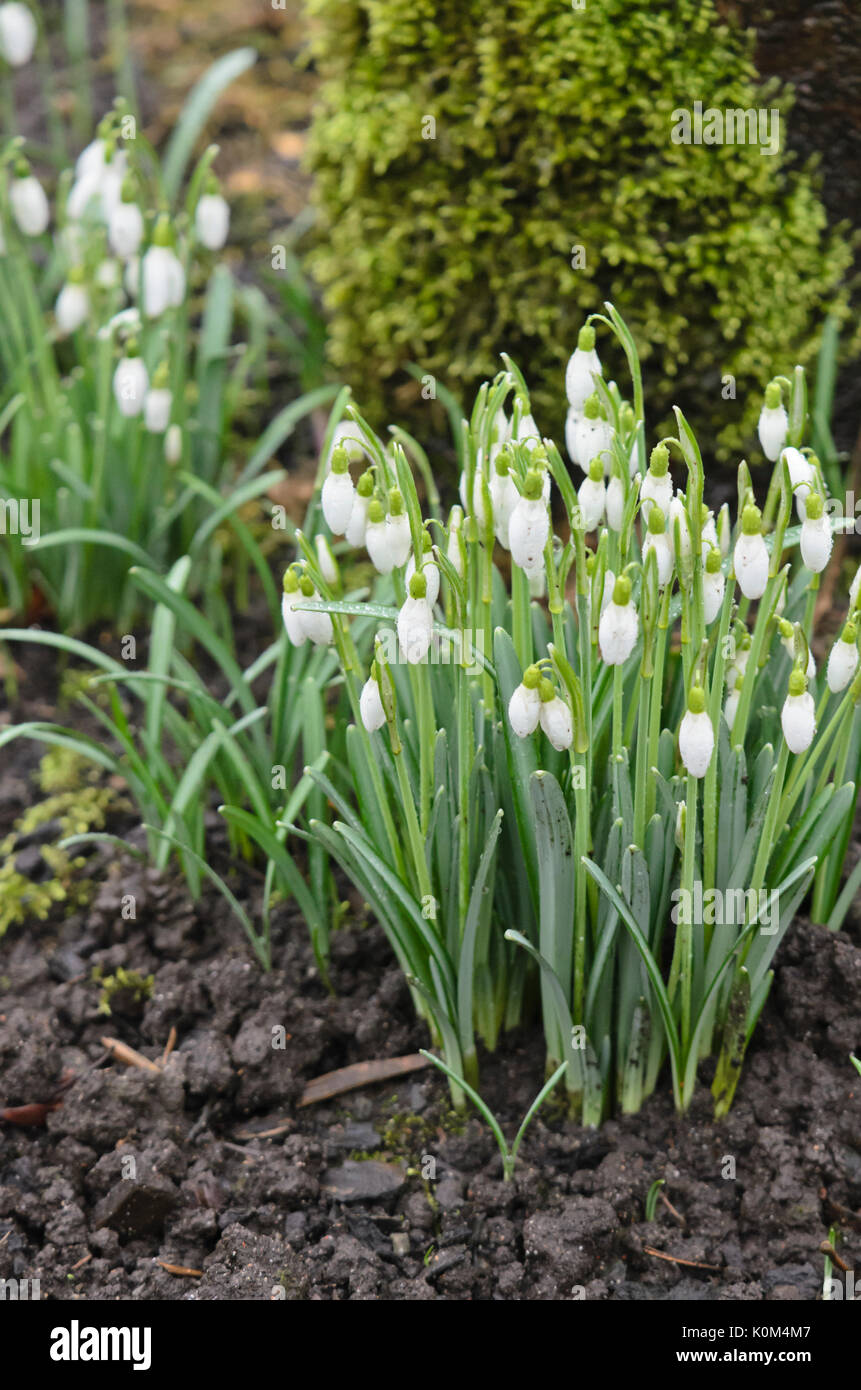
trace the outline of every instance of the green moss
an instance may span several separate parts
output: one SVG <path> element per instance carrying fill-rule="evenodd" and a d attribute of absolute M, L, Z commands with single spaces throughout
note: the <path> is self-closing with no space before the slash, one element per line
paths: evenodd
<path fill-rule="evenodd" d="M 102 986 L 98 1004 L 98 1012 L 110 1017 L 114 1011 L 128 1015 L 137 1015 L 141 1013 L 145 1004 L 151 997 L 154 984 L 154 975 L 143 976 L 140 972 L 119 967 L 115 973 L 107 976 L 103 974 L 101 966 L 95 966 L 92 971 L 91 979 Z"/>
<path fill-rule="evenodd" d="M 751 435 L 763 382 L 815 355 L 822 316 L 833 302 L 846 318 L 845 294 L 838 288 L 852 255 L 843 235 L 829 233 L 811 173 L 790 168 L 784 155 L 764 157 L 757 145 L 683 145 L 670 141 L 674 110 L 693 106 L 780 109 L 782 136 L 792 99 L 773 85 L 759 87 L 752 61 L 753 35 L 718 22 L 713 0 L 686 0 L 661 8 L 646 0 L 592 0 L 580 11 L 559 0 L 412 0 L 308 0 L 314 23 L 311 52 L 323 80 L 309 147 L 319 234 L 309 260 L 331 317 L 330 358 L 374 417 L 398 411 L 392 392 L 409 360 L 469 401 L 476 384 L 499 369 L 499 351 L 506 350 L 527 374 L 539 428 L 558 438 L 565 420 L 564 366 L 584 317 L 609 297 L 623 313 L 637 341 L 657 422 L 677 401 L 723 454 Z M 722 399 L 722 377 L 734 376 L 738 400 Z M 625 371 L 619 355 L 607 350 L 607 376 Z M 572 269 L 572 247 L 585 248 L 585 266 Z M 427 116 L 436 122 L 435 138 L 421 138 Z"/>

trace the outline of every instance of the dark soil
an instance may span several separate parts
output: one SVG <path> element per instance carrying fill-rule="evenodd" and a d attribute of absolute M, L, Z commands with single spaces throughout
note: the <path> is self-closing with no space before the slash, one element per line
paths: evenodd
<path fill-rule="evenodd" d="M 386 942 L 354 902 L 354 925 L 333 938 L 333 997 L 320 984 L 303 924 L 289 904 L 274 913 L 274 974 L 261 974 L 220 897 L 191 904 L 181 883 L 99 849 L 89 866 L 98 888 L 86 912 L 11 929 L 0 945 L 0 1107 L 47 1105 L 35 1127 L 0 1121 L 0 1278 L 39 1278 L 42 1299 L 571 1299 L 815 1299 L 823 1281 L 822 1241 L 836 1222 L 849 1264 L 861 1254 L 861 1083 L 847 1056 L 861 1050 L 861 962 L 857 916 L 838 937 L 800 920 L 779 954 L 776 978 L 729 1120 L 715 1124 L 705 1084 L 685 1118 L 674 1114 L 667 1085 L 636 1115 L 613 1120 L 597 1133 L 574 1127 L 549 1106 L 525 1138 L 514 1181 L 505 1185 L 492 1136 L 478 1119 L 453 1117 L 444 1079 L 428 1070 L 300 1109 L 303 1086 L 317 1075 L 354 1062 L 414 1052 L 427 1041 Z M 496 1056 L 483 1060 L 482 1090 L 511 1135 L 543 1078 L 539 1036 L 508 1037 Z M 29 780 L 41 750 L 23 742 L 5 748 L 0 836 L 33 795 Z M 148 1001 L 118 995 L 110 1018 L 99 1013 L 94 966 L 155 976 Z M 174 1027 L 177 1044 L 159 1074 L 120 1064 L 100 1041 L 108 1034 L 158 1062 Z M 230 881 L 253 911 L 261 877 L 250 868 Z M 645 1196 L 656 1177 L 665 1179 L 654 1222 L 644 1220 Z M 121 898 L 135 898 L 136 920 L 122 919 Z M 227 871 L 214 828 L 212 863 Z M 30 717 L 50 712 L 30 691 Z M 28 664 L 33 685 L 44 653 Z"/>

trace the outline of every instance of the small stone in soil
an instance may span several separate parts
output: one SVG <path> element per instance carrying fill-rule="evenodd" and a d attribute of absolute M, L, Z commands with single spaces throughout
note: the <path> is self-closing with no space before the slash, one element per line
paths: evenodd
<path fill-rule="evenodd" d="M 322 1189 L 327 1195 L 345 1203 L 376 1200 L 393 1196 L 405 1186 L 405 1174 L 400 1166 L 373 1160 L 358 1161 L 348 1160 L 339 1167 L 327 1169 L 322 1178 Z"/>
<path fill-rule="evenodd" d="M 109 1226 L 122 1236 L 131 1237 L 142 1235 L 160 1227 L 167 1216 L 177 1204 L 178 1194 L 173 1184 L 165 1179 L 155 1176 L 143 1181 L 122 1178 L 97 1205 L 94 1215 L 94 1225 L 98 1227 Z"/>

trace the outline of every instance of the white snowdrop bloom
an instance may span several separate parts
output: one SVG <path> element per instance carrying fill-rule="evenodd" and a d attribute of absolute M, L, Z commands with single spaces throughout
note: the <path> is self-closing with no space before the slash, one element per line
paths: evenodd
<path fill-rule="evenodd" d="M 646 519 L 654 504 L 668 518 L 673 498 L 673 483 L 669 471 L 669 453 L 665 445 L 658 445 L 652 450 L 648 469 L 640 485 L 640 497 L 643 513 Z"/>
<path fill-rule="evenodd" d="M 385 711 L 383 706 L 379 684 L 373 672 L 372 666 L 372 674 L 365 683 L 360 695 L 360 713 L 363 724 L 368 732 L 374 732 L 382 728 L 386 721 Z"/>
<path fill-rule="evenodd" d="M 624 516 L 625 502 L 625 493 L 624 486 L 620 478 L 615 473 L 610 479 L 607 485 L 605 508 L 607 524 L 616 533 L 621 531 Z"/>
<path fill-rule="evenodd" d="M 801 527 L 800 548 L 803 564 L 814 573 L 821 573 L 827 566 L 833 546 L 833 535 L 829 518 L 824 513 L 822 498 L 817 493 L 811 493 L 806 502 L 806 515 Z"/>
<path fill-rule="evenodd" d="M 328 540 L 321 532 L 315 536 L 315 546 L 319 568 L 322 575 L 327 584 L 331 586 L 336 586 L 339 579 L 338 571 L 334 555 Z"/>
<path fill-rule="evenodd" d="M 15 221 L 22 235 L 29 237 L 39 236 L 47 229 L 50 219 L 50 210 L 47 197 L 39 180 L 30 173 L 25 161 L 21 161 L 17 166 L 15 175 L 10 182 L 9 191 L 10 204 Z"/>
<path fill-rule="evenodd" d="M 509 545 L 513 561 L 526 570 L 535 570 L 541 562 L 545 545 L 549 536 L 549 516 L 547 504 L 542 495 L 543 484 L 541 475 L 533 469 L 527 476 L 523 492 L 512 511 L 509 523 Z"/>
<path fill-rule="evenodd" d="M 643 543 L 643 562 L 645 562 L 650 551 L 654 551 L 657 568 L 657 579 L 659 588 L 664 588 L 671 579 L 674 568 L 674 556 L 673 547 L 666 529 L 666 521 L 660 509 L 655 505 L 650 508 L 647 525 L 647 531 Z"/>
<path fill-rule="evenodd" d="M 76 271 L 71 271 L 67 282 L 60 291 L 55 304 L 55 317 L 60 333 L 65 336 L 73 333 L 87 321 L 90 311 L 90 303 L 87 290 L 82 281 L 82 275 Z"/>
<path fill-rule="evenodd" d="M 144 315 L 149 318 L 160 317 L 167 309 L 181 305 L 185 295 L 185 275 L 181 264 L 171 245 L 171 232 L 169 220 L 165 215 L 158 219 L 153 236 L 153 243 L 144 254 L 141 265 L 142 299 Z"/>
<path fill-rule="evenodd" d="M 812 742 L 816 729 L 814 698 L 806 691 L 806 676 L 797 668 L 790 674 L 789 691 L 781 711 L 781 724 L 785 740 L 791 752 L 798 754 L 807 750 Z"/>
<path fill-rule="evenodd" d="M 102 289 L 110 291 L 118 288 L 122 280 L 122 269 L 118 261 L 112 258 L 106 258 L 98 265 L 95 275 L 96 284 Z"/>
<path fill-rule="evenodd" d="M 803 521 L 806 516 L 806 503 L 812 488 L 816 483 L 816 470 L 799 449 L 791 447 L 782 450 L 782 459 L 786 462 L 798 516 Z"/>
<path fill-rule="evenodd" d="M 365 532 L 365 545 L 371 560 L 378 573 L 389 574 L 394 567 L 394 556 L 392 551 L 390 534 L 383 504 L 378 498 L 373 498 L 369 504 Z"/>
<path fill-rule="evenodd" d="M 172 392 L 164 386 L 154 386 L 147 393 L 144 405 L 144 426 L 147 431 L 154 434 L 164 433 L 168 428 L 172 406 Z"/>
<path fill-rule="evenodd" d="M 324 481 L 321 494 L 321 503 L 324 519 L 334 535 L 345 535 L 355 500 L 355 488 L 348 470 L 348 462 L 346 450 L 340 447 L 333 454 L 331 468 Z"/>
<path fill-rule="evenodd" d="M 484 472 L 480 454 L 473 478 L 472 507 L 465 510 L 470 511 L 475 518 L 482 536 L 487 528 L 488 517 L 485 499 L 485 487 L 487 486 L 489 492 L 489 482 Z M 491 515 L 491 520 L 495 519 Z"/>
<path fill-rule="evenodd" d="M 515 688 L 509 701 L 508 710 L 509 721 L 514 732 L 519 738 L 525 738 L 534 733 L 538 726 L 541 703 L 539 688 L 541 680 L 540 668 L 536 665 L 530 665 L 525 671 L 521 683 Z"/>
<path fill-rule="evenodd" d="M 531 413 L 527 413 L 520 420 L 517 433 L 517 443 L 526 447 L 531 453 L 541 442 L 538 428 Z"/>
<path fill-rule="evenodd" d="M 21 67 L 29 62 L 34 52 L 37 36 L 37 27 L 35 19 L 27 6 L 14 1 L 0 5 L 0 56 L 12 67 Z"/>
<path fill-rule="evenodd" d="M 345 448 L 350 462 L 358 462 L 365 458 L 365 451 L 359 436 L 359 427 L 350 420 L 341 420 L 335 428 L 326 461 L 326 471 L 329 471 L 335 450 L 339 447 Z"/>
<path fill-rule="evenodd" d="M 592 373 L 601 374 L 601 364 L 595 349 L 595 329 L 590 325 L 584 325 L 580 330 L 576 349 L 568 361 L 565 378 L 566 393 L 570 407 L 577 411 L 582 411 L 586 401 L 594 392 L 595 388 Z"/>
<path fill-rule="evenodd" d="M 566 414 L 565 431 L 565 440 L 567 452 L 572 462 L 576 462 L 576 432 L 578 424 L 582 416 L 582 412 L 576 410 L 570 406 Z"/>
<path fill-rule="evenodd" d="M 139 295 L 141 275 L 141 259 L 137 255 L 129 259 L 126 265 L 123 277 L 123 286 L 129 298 L 137 301 Z"/>
<path fill-rule="evenodd" d="M 433 615 L 427 596 L 427 586 L 423 574 L 414 574 L 409 585 L 408 594 L 398 615 L 397 624 L 398 639 L 401 655 L 409 664 L 419 664 L 425 657 L 430 647 L 433 633 Z"/>
<path fill-rule="evenodd" d="M 295 647 L 301 647 L 308 639 L 301 620 L 301 615 L 295 611 L 294 604 L 302 600 L 298 576 L 294 570 L 290 569 L 285 574 L 283 583 L 282 616 L 289 643 Z"/>
<path fill-rule="evenodd" d="M 572 428 L 569 449 L 572 459 L 584 472 L 588 472 L 589 466 L 593 458 L 597 457 L 601 459 L 605 475 L 609 475 L 612 462 L 612 428 L 602 414 L 598 396 L 594 394 L 587 399 L 582 412 L 578 417 Z M 566 429 L 566 443 L 568 438 Z"/>
<path fill-rule="evenodd" d="M 730 551 L 732 528 L 728 504 L 724 502 L 717 517 L 717 531 L 720 551 L 723 559 L 727 558 Z"/>
<path fill-rule="evenodd" d="M 636 609 L 631 601 L 631 584 L 627 576 L 623 575 L 616 580 L 612 600 L 600 615 L 598 637 L 601 658 L 607 665 L 621 665 L 631 656 L 638 638 L 639 622 Z"/>
<path fill-rule="evenodd" d="M 706 513 L 701 532 L 701 544 L 703 551 L 707 547 L 713 547 L 715 550 L 720 551 L 720 545 L 717 530 L 713 513 L 704 508 Z"/>
<path fill-rule="evenodd" d="M 549 680 L 543 679 L 540 686 L 541 691 L 539 717 L 540 726 L 553 746 L 558 751 L 565 751 L 573 741 L 573 722 L 571 709 L 568 704 L 555 694 L 552 684 Z"/>
<path fill-rule="evenodd" d="M 519 499 L 519 494 L 508 467 L 509 455 L 502 450 L 495 459 L 489 485 L 496 538 L 505 549 L 509 549 L 509 525 L 511 515 Z"/>
<path fill-rule="evenodd" d="M 345 537 L 350 546 L 361 548 L 365 546 L 365 532 L 367 523 L 368 511 L 374 488 L 373 473 L 369 469 L 361 475 L 358 481 Z"/>
<path fill-rule="evenodd" d="M 334 636 L 330 613 L 320 610 L 306 610 L 298 609 L 297 614 L 300 621 L 302 630 L 314 645 L 331 645 Z M 303 575 L 300 584 L 300 602 L 320 602 L 320 596 L 308 575 Z"/>
<path fill-rule="evenodd" d="M 858 629 L 852 621 L 846 623 L 839 639 L 834 644 L 829 655 L 826 674 L 827 683 L 832 693 L 838 693 L 844 689 L 854 677 L 859 665 L 859 655 L 857 643 Z"/>
<path fill-rule="evenodd" d="M 98 136 L 80 152 L 75 164 L 75 176 L 76 180 L 99 175 L 102 171 L 105 163 L 105 140 Z"/>
<path fill-rule="evenodd" d="M 164 451 L 166 461 L 170 464 L 177 464 L 182 459 L 183 443 L 181 427 L 175 423 L 169 426 L 165 434 Z"/>
<path fill-rule="evenodd" d="M 724 707 L 724 714 L 729 730 L 732 730 L 741 694 L 740 683 L 737 683 L 727 696 Z"/>
<path fill-rule="evenodd" d="M 859 607 L 859 602 L 861 602 L 861 574 L 861 564 L 859 567 L 850 585 L 849 594 L 849 611 L 852 612 Z"/>
<path fill-rule="evenodd" d="M 214 251 L 222 249 L 226 243 L 230 219 L 230 208 L 223 196 L 218 191 L 205 193 L 199 200 L 195 213 L 195 231 L 200 242 L 208 249 Z"/>
<path fill-rule="evenodd" d="M 450 512 L 448 531 L 448 540 L 446 550 L 446 557 L 452 565 L 459 576 L 463 578 L 465 571 L 466 559 L 465 548 L 462 531 L 463 511 L 455 505 Z"/>
<path fill-rule="evenodd" d="M 602 615 L 612 601 L 615 588 L 616 576 L 614 572 L 608 569 L 605 573 L 601 600 L 600 609 Z"/>
<path fill-rule="evenodd" d="M 603 520 L 606 502 L 606 491 L 603 464 L 600 458 L 595 458 L 590 462 L 588 475 L 578 490 L 578 501 L 581 514 L 582 528 L 587 532 L 596 530 Z"/>
<path fill-rule="evenodd" d="M 781 399 L 781 389 L 778 382 L 770 382 L 766 389 L 764 402 L 758 422 L 758 434 L 761 446 L 767 459 L 772 462 L 776 461 L 784 447 L 788 430 L 788 416 Z"/>
<path fill-rule="evenodd" d="M 682 720 L 679 735 L 679 747 L 681 758 L 688 773 L 697 778 L 702 778 L 708 770 L 714 751 L 714 730 L 705 706 L 705 695 L 702 687 L 694 687 L 690 692 L 687 711 Z"/>
<path fill-rule="evenodd" d="M 397 488 L 391 488 L 389 495 L 389 514 L 387 520 L 390 547 L 392 552 L 394 566 L 400 568 L 406 565 L 411 549 L 411 531 L 402 495 Z"/>
<path fill-rule="evenodd" d="M 720 552 L 716 546 L 709 548 L 706 554 L 705 566 L 703 576 L 703 591 L 704 613 L 705 622 L 707 626 L 712 623 L 720 612 L 725 597 L 726 583 L 725 577 L 722 571 Z"/>
<path fill-rule="evenodd" d="M 692 573 L 693 547 L 690 526 L 684 501 L 680 494 L 675 495 L 670 505 L 667 528 L 667 534 L 681 575 L 686 582 Z M 678 554 L 676 552 L 676 532 L 678 526 L 679 536 Z"/>
<path fill-rule="evenodd" d="M 427 588 L 426 598 L 432 609 L 436 603 L 439 595 L 440 585 L 440 575 L 438 567 L 431 557 L 431 543 L 430 538 L 426 533 L 424 538 L 425 548 L 421 572 L 425 579 Z M 408 592 L 412 577 L 416 570 L 414 557 L 410 555 L 405 572 L 405 581 Z"/>
<path fill-rule="evenodd" d="M 736 542 L 733 554 L 733 568 L 743 595 L 751 600 L 761 598 L 768 583 L 769 571 L 769 554 L 761 532 L 761 513 L 756 506 L 745 506 L 742 518 L 742 533 Z"/>
<path fill-rule="evenodd" d="M 124 201 L 120 199 L 112 209 L 108 221 L 108 240 L 114 255 L 125 261 L 137 254 L 144 235 L 144 220 L 140 207 L 133 201 Z"/>
<path fill-rule="evenodd" d="M 133 345 L 129 344 L 127 348 L 127 355 L 120 360 L 115 370 L 113 381 L 113 391 L 116 403 L 122 415 L 130 419 L 141 414 L 149 385 L 149 379 L 145 365 Z"/>

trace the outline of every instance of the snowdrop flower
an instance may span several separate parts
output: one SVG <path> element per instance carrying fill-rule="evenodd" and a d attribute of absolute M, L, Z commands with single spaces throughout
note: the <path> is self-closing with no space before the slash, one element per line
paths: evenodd
<path fill-rule="evenodd" d="M 423 536 L 423 555 L 421 571 L 427 583 L 427 601 L 431 608 L 436 604 L 439 595 L 440 585 L 440 575 L 438 567 L 429 556 L 432 549 L 431 537 L 425 532 Z M 416 570 L 414 558 L 410 555 L 405 572 L 405 581 L 408 591 L 413 574 Z"/>
<path fill-rule="evenodd" d="M 496 454 L 489 486 L 496 538 L 505 549 L 509 549 L 509 526 L 511 515 L 519 499 L 519 494 L 510 470 L 511 456 L 508 450 L 503 448 Z"/>
<path fill-rule="evenodd" d="M 108 291 L 118 288 L 122 279 L 122 272 L 118 260 L 111 258 L 106 258 L 98 265 L 95 275 L 95 281 L 99 288 Z"/>
<path fill-rule="evenodd" d="M 316 645 L 331 645 L 334 636 L 332 621 L 329 612 L 317 610 L 300 610 L 296 611 L 304 634 Z M 301 602 L 320 602 L 320 596 L 308 574 L 302 576 L 299 585 Z"/>
<path fill-rule="evenodd" d="M 541 441 L 537 426 L 531 413 L 527 413 L 521 418 L 518 428 L 516 442 L 524 446 L 530 452 L 540 445 Z"/>
<path fill-rule="evenodd" d="M 451 511 L 449 519 L 448 536 L 449 537 L 446 550 L 446 557 L 452 565 L 459 577 L 464 578 L 466 563 L 466 555 L 462 529 L 463 513 L 460 508 L 454 506 Z"/>
<path fill-rule="evenodd" d="M 646 535 L 643 542 L 643 561 L 645 562 L 650 551 L 654 551 L 657 565 L 657 579 L 659 588 L 663 589 L 671 579 L 674 566 L 673 547 L 667 534 L 665 517 L 657 505 L 652 505 L 649 512 Z"/>
<path fill-rule="evenodd" d="M 543 476 L 536 470 L 530 470 L 525 481 L 523 491 L 512 512 L 509 523 L 509 545 L 513 561 L 526 570 L 535 570 L 540 563 L 549 534 L 549 517 L 547 503 L 543 496 Z"/>
<path fill-rule="evenodd" d="M 613 601 L 616 581 L 616 576 L 612 570 L 608 569 L 605 573 L 599 615 L 604 613 L 609 604 Z"/>
<path fill-rule="evenodd" d="M 431 643 L 433 632 L 433 615 L 427 596 L 427 584 L 423 573 L 415 573 L 410 580 L 407 597 L 399 613 L 397 621 L 397 631 L 401 655 L 409 664 L 419 664 L 427 654 Z"/>
<path fill-rule="evenodd" d="M 639 628 L 637 612 L 631 600 L 631 582 L 625 574 L 616 579 L 612 600 L 600 615 L 598 636 L 600 653 L 604 662 L 609 665 L 621 665 L 629 658 L 636 644 Z"/>
<path fill-rule="evenodd" d="M 520 738 L 528 737 L 537 730 L 542 700 L 539 690 L 542 678 L 540 668 L 536 665 L 530 665 L 524 673 L 522 681 L 513 692 L 508 705 L 508 717 L 513 731 Z"/>
<path fill-rule="evenodd" d="M 706 774 L 713 755 L 715 739 L 711 720 L 706 710 L 705 694 L 701 686 L 692 687 L 689 695 L 687 711 L 682 720 L 679 735 L 679 746 L 681 758 L 688 773 L 696 778 L 702 778 Z"/>
<path fill-rule="evenodd" d="M 289 643 L 295 647 L 301 647 L 307 640 L 307 634 L 304 629 L 301 616 L 294 608 L 294 604 L 302 599 L 299 578 L 294 569 L 290 568 L 285 573 L 283 581 L 282 616 Z"/>
<path fill-rule="evenodd" d="M 371 560 L 378 573 L 389 574 L 394 567 L 394 563 L 384 506 L 379 498 L 373 498 L 368 507 L 365 534 L 365 545 Z"/>
<path fill-rule="evenodd" d="M 744 507 L 742 518 L 742 533 L 736 542 L 733 557 L 734 571 L 743 595 L 749 599 L 758 599 L 762 597 L 768 582 L 769 572 L 769 557 L 767 548 L 761 532 L 761 514 L 758 507 L 749 505 Z"/>
<path fill-rule="evenodd" d="M 569 748 L 573 740 L 573 721 L 570 706 L 556 694 L 552 682 L 546 678 L 542 678 L 539 688 L 540 701 L 539 718 L 540 726 L 553 746 L 558 752 Z"/>
<path fill-rule="evenodd" d="M 374 491 L 374 478 L 371 470 L 366 470 L 360 477 L 356 486 L 355 494 L 345 535 L 347 541 L 352 547 L 360 548 L 365 545 L 365 534 L 367 522 L 368 510 Z"/>
<path fill-rule="evenodd" d="M 578 490 L 578 500 L 581 516 L 582 529 L 587 532 L 596 530 L 603 520 L 606 502 L 606 489 L 604 481 L 604 468 L 601 459 L 596 457 L 590 462 L 588 475 Z"/>
<path fill-rule="evenodd" d="M 718 547 L 710 547 L 706 554 L 703 581 L 704 618 L 707 626 L 712 623 L 720 611 L 724 600 L 726 585 L 725 577 L 723 573 L 720 553 Z"/>
<path fill-rule="evenodd" d="M 570 408 L 581 413 L 587 400 L 593 393 L 595 388 L 592 373 L 601 374 L 601 364 L 595 349 L 595 329 L 590 325 L 584 325 L 579 332 L 577 346 L 567 365 L 565 379 L 566 392 Z"/>
<path fill-rule="evenodd" d="M 113 379 L 113 390 L 116 403 L 122 415 L 127 418 L 132 418 L 141 414 L 149 385 L 148 373 L 138 351 L 137 344 L 132 340 L 126 346 L 125 356 L 118 362 Z"/>
<path fill-rule="evenodd" d="M 121 198 L 111 210 L 108 220 L 108 240 L 113 254 L 125 262 L 137 254 L 144 236 L 144 221 L 142 212 L 134 199 L 134 188 L 130 180 L 126 180 L 123 185 Z"/>
<path fill-rule="evenodd" d="M 66 284 L 62 287 L 55 304 L 55 317 L 60 333 L 64 336 L 73 333 L 86 322 L 90 312 L 90 304 L 87 290 L 83 282 L 84 274 L 80 267 L 74 267 L 69 272 Z"/>
<path fill-rule="evenodd" d="M 175 423 L 170 425 L 165 434 L 164 449 L 165 461 L 172 465 L 177 463 L 182 459 L 183 444 L 181 428 Z"/>
<path fill-rule="evenodd" d="M 702 519 L 701 544 L 702 548 L 710 546 L 719 551 L 721 549 L 714 517 L 713 513 L 704 505 L 702 509 Z"/>
<path fill-rule="evenodd" d="M 787 465 L 790 483 L 795 500 L 796 510 L 800 520 L 804 521 L 806 514 L 806 503 L 812 487 L 816 485 L 816 472 L 813 466 L 803 454 L 796 448 L 785 448 L 782 453 L 782 458 Z"/>
<path fill-rule="evenodd" d="M 168 428 L 172 406 L 172 393 L 168 387 L 169 373 L 167 362 L 162 362 L 154 374 L 151 386 L 147 393 L 144 405 L 144 427 L 149 433 L 161 434 Z"/>
<path fill-rule="evenodd" d="M 813 573 L 820 573 L 826 568 L 833 547 L 833 536 L 829 518 L 824 513 L 822 497 L 817 493 L 812 492 L 806 502 L 806 514 L 801 528 L 800 549 L 803 562 Z"/>
<path fill-rule="evenodd" d="M 795 640 L 795 629 L 792 624 L 782 618 L 779 622 L 779 630 L 783 646 L 793 663 L 796 659 Z M 807 664 L 806 673 L 808 680 L 816 676 L 816 664 L 812 652 L 808 645 L 807 650 Z"/>
<path fill-rule="evenodd" d="M 623 524 L 625 505 L 625 490 L 621 478 L 614 472 L 607 485 L 605 508 L 607 524 L 615 533 L 620 532 Z"/>
<path fill-rule="evenodd" d="M 37 25 L 31 12 L 25 4 L 13 2 L 0 5 L 0 56 L 12 67 L 20 67 L 29 62 L 34 52 L 37 35 Z"/>
<path fill-rule="evenodd" d="M 400 568 L 406 564 L 411 551 L 411 531 L 403 497 L 399 489 L 393 486 L 389 494 L 389 511 L 387 522 L 390 546 L 393 554 L 395 567 Z"/>
<path fill-rule="evenodd" d="M 724 503 L 719 511 L 717 522 L 717 531 L 720 551 L 723 559 L 727 558 L 730 550 L 732 529 L 728 504 Z"/>
<path fill-rule="evenodd" d="M 546 596 L 546 571 L 543 563 L 540 563 L 533 568 L 528 568 L 524 570 L 528 583 L 530 598 L 540 600 Z"/>
<path fill-rule="evenodd" d="M 348 468 L 348 460 L 346 450 L 339 446 L 333 453 L 330 471 L 324 480 L 321 496 L 322 511 L 327 524 L 334 535 L 343 535 L 346 531 L 354 504 L 355 490 Z"/>
<path fill-rule="evenodd" d="M 689 583 L 692 573 L 693 550 L 691 532 L 684 500 L 678 493 L 670 504 L 667 529 L 669 541 L 683 582 Z M 678 551 L 676 554 L 676 534 L 677 524 L 679 536 Z"/>
<path fill-rule="evenodd" d="M 733 726 L 741 694 L 742 678 L 738 676 L 726 699 L 724 709 L 724 714 L 729 730 L 732 731 Z"/>
<path fill-rule="evenodd" d="M 761 446 L 767 459 L 772 462 L 776 461 L 784 447 L 788 430 L 788 418 L 786 410 L 782 403 L 780 383 L 773 381 L 766 387 L 764 401 L 758 423 L 758 434 Z"/>
<path fill-rule="evenodd" d="M 143 256 L 141 268 L 143 310 L 146 317 L 153 318 L 160 317 L 167 309 L 181 305 L 185 294 L 185 276 L 182 266 L 171 245 L 172 235 L 168 218 L 164 215 L 158 219 L 154 232 L 152 244 Z"/>
<path fill-rule="evenodd" d="M 666 446 L 659 444 L 651 452 L 649 466 L 640 486 L 640 498 L 643 514 L 647 518 L 653 504 L 667 517 L 673 500 L 673 483 L 669 471 L 669 452 Z"/>
<path fill-rule="evenodd" d="M 211 179 L 206 193 L 200 198 L 195 211 L 195 229 L 198 239 L 207 250 L 216 251 L 222 249 L 226 242 L 229 228 L 230 210 L 228 203 L 220 193 L 215 179 Z"/>
<path fill-rule="evenodd" d="M 17 225 L 22 235 L 30 237 L 40 236 L 47 229 L 50 219 L 50 210 L 47 198 L 41 183 L 32 174 L 26 160 L 21 159 L 16 164 L 14 176 L 11 181 L 9 195 L 12 212 Z"/>
<path fill-rule="evenodd" d="M 859 656 L 857 643 L 858 631 L 855 622 L 849 621 L 845 625 L 839 640 L 835 642 L 829 655 L 826 674 L 827 683 L 832 693 L 838 693 L 844 689 L 854 677 L 859 665 Z"/>
<path fill-rule="evenodd" d="M 461 474 L 459 486 L 459 493 L 465 512 L 474 516 L 482 535 L 486 529 L 488 517 L 485 502 L 485 490 L 486 480 L 483 468 L 480 453 L 474 472 L 471 505 L 470 500 L 467 496 L 468 480 L 468 474 L 466 470 Z"/>
<path fill-rule="evenodd" d="M 319 568 L 325 582 L 331 586 L 337 586 L 339 579 L 338 569 L 333 552 L 327 538 L 321 532 L 315 536 L 315 546 Z"/>
<path fill-rule="evenodd" d="M 803 672 L 796 667 L 790 675 L 788 693 L 781 712 L 781 724 L 785 740 L 791 752 L 797 754 L 802 753 L 810 747 L 816 730 L 814 698 L 807 692 L 807 679 Z"/>
<path fill-rule="evenodd" d="M 378 670 L 377 663 L 373 662 L 371 669 L 371 673 L 364 685 L 360 697 L 360 713 L 364 727 L 369 732 L 374 732 L 380 729 L 386 722 L 386 717 L 383 705 L 378 678 Z"/>
<path fill-rule="evenodd" d="M 851 583 L 849 593 L 849 609 L 850 613 L 859 607 L 859 602 L 861 587 L 861 564 L 859 567 Z"/>
<path fill-rule="evenodd" d="M 601 458 L 605 474 L 609 474 L 612 461 L 612 429 L 603 414 L 599 398 L 594 392 L 585 402 L 583 410 L 574 423 L 569 437 L 566 428 L 566 441 L 572 460 L 586 472 L 592 459 L 597 456 Z"/>

